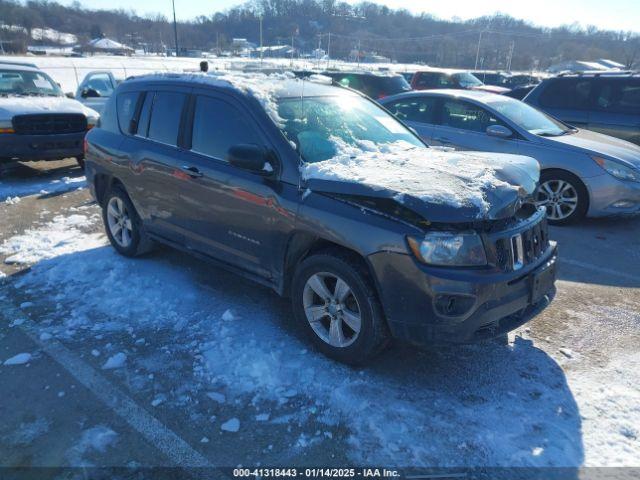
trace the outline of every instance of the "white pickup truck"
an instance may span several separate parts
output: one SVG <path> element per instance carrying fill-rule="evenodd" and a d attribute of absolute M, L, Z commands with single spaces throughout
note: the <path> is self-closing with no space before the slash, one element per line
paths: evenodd
<path fill-rule="evenodd" d="M 116 79 L 111 71 L 93 71 L 88 73 L 78 87 L 74 98 L 88 107 L 100 113 L 101 113 L 105 104 L 116 88 L 120 81 Z"/>

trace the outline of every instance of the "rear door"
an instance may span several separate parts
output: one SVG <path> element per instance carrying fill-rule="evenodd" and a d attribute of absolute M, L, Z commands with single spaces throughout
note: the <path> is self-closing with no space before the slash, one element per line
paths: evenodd
<path fill-rule="evenodd" d="M 431 146 L 432 140 L 433 126 L 435 122 L 438 98 L 426 95 L 406 97 L 384 105 L 394 115 L 416 131 L 422 140 Z"/>
<path fill-rule="evenodd" d="M 253 144 L 272 150 L 268 138 L 249 109 L 233 97 L 208 90 L 195 90 L 193 97 L 190 116 L 192 120 L 185 159 L 186 165 L 195 175 L 183 177 L 178 188 L 179 225 L 188 247 L 205 253 L 264 278 L 272 278 L 277 266 L 277 256 L 273 253 L 281 251 L 284 235 L 291 227 L 284 226 L 293 222 L 294 218 L 287 210 L 281 207 L 279 193 L 283 188 L 278 180 L 230 165 L 227 160 L 227 153 L 230 147 L 240 144 Z"/>
<path fill-rule="evenodd" d="M 471 102 L 447 98 L 439 104 L 438 124 L 433 126 L 432 133 L 432 141 L 433 145 L 452 147 L 458 150 L 493 151 L 504 153 L 518 153 L 518 142 L 511 138 L 505 139 L 487 135 L 486 130 L 491 125 L 502 125 L 509 128 L 493 114 L 484 108 Z"/>
<path fill-rule="evenodd" d="M 560 77 L 550 81 L 541 93 L 538 100 L 539 108 L 554 117 L 564 122 L 579 128 L 587 128 L 589 123 L 589 111 L 592 101 L 594 79 L 589 77 L 564 78 Z"/>
<path fill-rule="evenodd" d="M 593 108 L 589 118 L 588 129 L 640 144 L 640 77 L 623 77 L 613 78 L 601 77 L 596 80 L 596 89 Z"/>
<path fill-rule="evenodd" d="M 181 221 L 176 204 L 179 187 L 184 175 L 183 166 L 185 162 L 183 150 L 180 146 L 181 126 L 183 117 L 186 113 L 187 100 L 190 89 L 177 86 L 164 89 L 160 87 L 146 93 L 138 115 L 131 128 L 134 135 L 128 138 L 127 150 L 131 152 L 131 168 L 136 178 L 132 185 L 132 194 L 137 200 L 137 206 L 147 221 L 149 228 L 159 235 L 171 241 L 182 242 L 182 234 L 179 227 Z"/>

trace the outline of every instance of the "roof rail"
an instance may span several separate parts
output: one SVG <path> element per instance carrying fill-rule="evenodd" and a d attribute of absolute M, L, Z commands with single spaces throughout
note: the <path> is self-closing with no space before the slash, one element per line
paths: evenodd
<path fill-rule="evenodd" d="M 640 73 L 640 72 L 633 70 L 614 70 L 594 71 L 590 71 L 586 70 L 584 71 L 565 71 L 561 72 L 556 75 L 557 77 L 578 76 L 592 76 L 596 77 L 605 76 L 630 75 L 636 75 Z"/>

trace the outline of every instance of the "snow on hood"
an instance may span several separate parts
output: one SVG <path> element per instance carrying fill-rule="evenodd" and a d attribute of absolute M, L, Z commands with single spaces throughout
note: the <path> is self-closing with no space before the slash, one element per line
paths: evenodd
<path fill-rule="evenodd" d="M 0 97 L 0 120 L 8 120 L 17 115 L 47 113 L 79 113 L 88 116 L 99 117 L 98 113 L 79 102 L 79 101 L 62 96 L 58 97 L 18 96 L 9 96 L 7 97 Z"/>
<path fill-rule="evenodd" d="M 431 148 L 416 148 L 402 142 L 378 145 L 365 141 L 356 146 L 350 146 L 338 139 L 333 138 L 339 152 L 331 159 L 315 163 L 305 163 L 302 167 L 302 175 L 311 190 L 377 197 L 393 198 L 431 221 L 466 221 L 503 218 L 513 215 L 520 206 L 523 198 L 533 193 L 539 178 L 539 164 L 530 157 L 492 153 L 439 151 Z"/>

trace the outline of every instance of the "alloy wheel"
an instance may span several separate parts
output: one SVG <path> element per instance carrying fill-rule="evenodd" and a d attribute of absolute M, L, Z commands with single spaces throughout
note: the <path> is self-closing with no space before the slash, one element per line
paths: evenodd
<path fill-rule="evenodd" d="M 132 231 L 133 227 L 131 217 L 123 200 L 115 196 L 109 200 L 107 207 L 107 217 L 108 225 L 111 235 L 118 245 L 123 248 L 128 248 L 132 242 Z"/>
<path fill-rule="evenodd" d="M 565 180 L 553 179 L 544 182 L 540 185 L 536 193 L 536 206 L 545 206 L 548 218 L 556 221 L 566 219 L 572 215 L 576 210 L 578 206 L 578 193 L 573 185 Z"/>
<path fill-rule="evenodd" d="M 360 333 L 362 321 L 360 308 L 351 288 L 343 279 L 333 273 L 321 272 L 312 275 L 306 282 L 303 292 L 303 306 L 306 317 L 313 330 L 323 341 L 332 346 L 341 348 L 348 347 L 356 341 Z"/>

